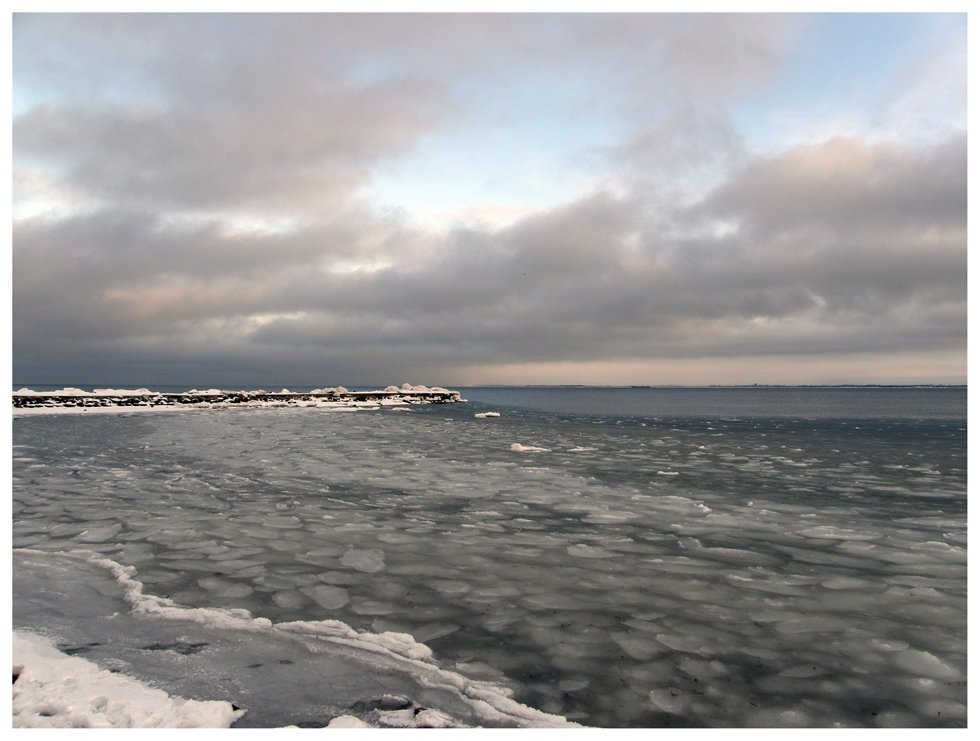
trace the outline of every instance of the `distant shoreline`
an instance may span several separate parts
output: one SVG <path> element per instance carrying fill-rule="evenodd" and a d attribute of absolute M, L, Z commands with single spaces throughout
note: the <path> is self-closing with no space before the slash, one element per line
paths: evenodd
<path fill-rule="evenodd" d="M 835 389 L 857 388 L 855 389 L 880 388 L 886 389 L 967 388 L 969 383 L 897 384 L 717 384 L 695 385 L 661 384 L 642 385 L 638 384 L 606 385 L 574 384 L 492 384 L 458 385 L 457 388 L 541 389 L 634 389 L 638 390 L 651 389 L 780 389 L 822 388 Z M 82 389 L 94 389 L 107 384 L 75 384 L 13 383 L 12 393 L 16 394 L 18 390 L 35 386 L 55 388 L 72 387 Z M 241 392 L 225 389 L 220 393 L 277 393 L 247 386 Z M 357 391 L 352 389 L 346 393 L 355 394 L 378 393 L 374 391 Z M 196 392 L 177 392 L 151 391 L 151 393 L 184 394 Z M 157 384 L 162 388 L 176 388 L 174 384 Z M 305 384 L 286 384 L 300 388 L 306 388 Z M 307 392 L 293 392 L 301 394 L 315 394 L 318 390 Z M 38 394 L 49 394 L 53 391 L 37 391 Z"/>
<path fill-rule="evenodd" d="M 967 388 L 967 383 L 960 384 L 744 384 L 672 385 L 668 384 L 658 385 L 606 385 L 560 384 L 551 385 L 543 384 L 512 385 L 502 384 L 490 384 L 474 386 L 458 386 L 464 389 L 470 388 L 535 389 L 617 389 L 621 390 L 632 389 L 650 389 L 654 390 L 665 389 L 788 389 L 815 388 L 826 388 L 830 389 L 853 388 L 859 389 L 876 388 L 894 389 L 917 388 Z"/>

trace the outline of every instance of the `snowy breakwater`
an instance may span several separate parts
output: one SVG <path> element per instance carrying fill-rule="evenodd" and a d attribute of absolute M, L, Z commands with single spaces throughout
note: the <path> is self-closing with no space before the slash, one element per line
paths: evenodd
<path fill-rule="evenodd" d="M 144 388 L 134 390 L 116 389 L 99 389 L 89 392 L 76 388 L 67 388 L 55 391 L 39 392 L 24 388 L 12 393 L 14 409 L 88 409 L 121 407 L 236 408 L 297 406 L 308 407 L 343 408 L 374 407 L 380 405 L 432 403 L 454 403 L 462 401 L 459 392 L 437 387 L 413 386 L 405 384 L 401 387 L 389 386 L 383 390 L 367 391 L 349 391 L 343 387 L 315 389 L 309 392 L 292 392 L 285 388 L 281 392 L 255 391 L 192 390 L 182 393 L 168 393 L 154 392 Z"/>

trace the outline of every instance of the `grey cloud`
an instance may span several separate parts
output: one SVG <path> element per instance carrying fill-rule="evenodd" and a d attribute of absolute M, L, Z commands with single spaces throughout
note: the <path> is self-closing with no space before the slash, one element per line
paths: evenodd
<path fill-rule="evenodd" d="M 665 48 L 665 59 L 680 69 L 687 83 L 701 93 L 725 96 L 733 84 L 751 85 L 770 80 L 781 68 L 804 20 L 791 15 L 723 14 L 710 14 L 684 17 L 682 24 Z"/>
<path fill-rule="evenodd" d="M 966 226 L 966 137 L 963 133 L 940 146 L 922 151 L 911 151 L 894 144 L 868 145 L 857 139 L 835 139 L 816 145 L 801 146 L 775 157 L 756 161 L 718 190 L 707 202 L 706 209 L 721 214 L 736 215 L 750 222 L 763 233 L 820 226 L 832 229 L 859 224 L 888 228 L 935 224 L 950 227 Z"/>
<path fill-rule="evenodd" d="M 298 212 L 317 216 L 336 212 L 369 178 L 367 168 L 414 145 L 419 135 L 434 128 L 448 109 L 445 91 L 439 82 L 405 73 L 375 77 L 349 74 L 332 47 L 343 46 L 342 21 L 324 27 L 332 32 L 311 37 L 306 26 L 324 25 L 295 16 L 169 15 L 154 17 L 139 15 L 21 15 L 14 22 L 14 67 L 20 90 L 46 90 L 46 99 L 22 112 L 14 121 L 15 158 L 64 171 L 67 182 L 104 198 L 134 206 L 204 210 L 215 207 L 263 212 Z"/>
<path fill-rule="evenodd" d="M 742 225 L 730 242 L 744 271 L 760 270 L 784 284 L 792 280 L 827 304 L 823 310 L 828 317 L 855 311 L 868 318 L 886 314 L 897 305 L 927 296 L 931 305 L 950 301 L 966 308 L 966 140 L 959 136 L 942 145 L 922 151 L 905 150 L 891 145 L 866 145 L 856 140 L 835 140 L 816 146 L 798 148 L 775 158 L 755 162 L 720 188 L 692 213 L 693 218 L 731 218 Z"/>
<path fill-rule="evenodd" d="M 627 62 L 665 57 L 678 59 L 685 75 L 714 76 L 726 86 L 771 70 L 794 42 L 794 30 L 806 23 L 805 17 L 788 14 L 727 14 L 475 13 L 156 14 L 46 14 L 16 13 L 13 24 L 15 61 L 34 84 L 82 75 L 85 79 L 107 75 L 106 67 L 138 65 L 149 76 L 161 74 L 160 67 L 185 66 L 188 82 L 201 67 L 227 64 L 223 60 L 265 59 L 267 64 L 291 65 L 290 59 L 317 60 L 358 72 L 360 64 L 398 62 L 424 68 L 428 75 L 448 62 L 476 69 L 497 66 L 502 60 L 567 62 L 577 57 L 595 59 L 597 55 Z"/>
<path fill-rule="evenodd" d="M 43 266 L 46 271 L 67 264 L 82 264 L 90 272 L 128 280 L 150 279 L 159 275 L 191 275 L 205 280 L 231 276 L 261 277 L 275 271 L 322 266 L 338 261 L 382 259 L 394 251 L 406 258 L 424 246 L 405 237 L 395 245 L 388 244 L 395 223 L 355 209 L 293 229 L 275 232 L 252 228 L 232 229 L 219 218 L 185 222 L 145 211 L 108 208 L 55 222 L 40 218 L 20 220 L 14 226 L 14 260 Z"/>
<path fill-rule="evenodd" d="M 616 265 L 624 248 L 622 241 L 625 231 L 637 222 L 640 206 L 634 202 L 618 200 L 604 193 L 599 194 L 540 215 L 529 216 L 499 235 L 504 251 L 515 256 L 514 268 L 531 272 L 533 279 L 540 281 L 543 276 L 559 278 L 569 273 L 599 275 L 609 266 Z"/>
<path fill-rule="evenodd" d="M 696 105 L 688 102 L 656 121 L 639 129 L 625 142 L 612 151 L 612 157 L 622 166 L 659 178 L 666 182 L 682 173 L 689 177 L 694 173 L 710 168 L 730 169 L 743 164 L 747 158 L 742 137 L 724 112 L 713 106 Z"/>
<path fill-rule="evenodd" d="M 235 155 L 248 163 L 252 147 L 232 145 L 269 143 L 291 165 L 296 144 L 310 139 L 302 153 L 316 162 L 321 146 L 358 148 L 379 133 L 393 139 L 388 145 L 404 145 L 404 136 L 432 126 L 437 116 L 451 113 L 444 91 L 459 79 L 500 82 L 531 74 L 579 79 L 619 99 L 619 108 L 642 120 L 669 111 L 678 95 L 682 107 L 705 95 L 731 95 L 781 69 L 800 20 L 788 15 L 528 14 L 354 14 L 266 15 L 16 14 L 13 39 L 15 90 L 44 89 L 53 106 L 21 124 L 14 141 L 29 147 L 34 126 L 44 126 L 33 139 L 43 146 L 42 135 L 63 138 L 75 128 L 105 127 L 107 144 L 119 137 L 118 167 L 134 154 L 142 169 L 154 169 L 153 138 L 159 137 L 161 156 L 175 157 L 175 170 L 186 168 L 179 141 L 197 142 L 197 155 L 205 158 Z M 79 108 L 80 99 L 132 104 L 134 95 L 144 112 Z M 352 136 L 325 143 L 323 137 L 346 126 Z M 216 131 L 214 120 L 228 116 L 234 123 Z M 85 145 L 85 136 L 76 136 L 70 145 Z M 126 143 L 142 145 L 132 152 Z"/>
<path fill-rule="evenodd" d="M 16 15 L 14 25 L 15 88 L 46 90 L 47 100 L 18 115 L 13 125 L 15 161 L 61 170 L 63 187 L 128 207 L 205 212 L 210 209 L 319 218 L 336 217 L 348 209 L 357 191 L 370 182 L 370 168 L 413 147 L 420 137 L 459 113 L 449 91 L 452 82 L 469 76 L 483 81 L 512 79 L 530 69 L 581 77 L 621 98 L 620 107 L 645 120 L 668 105 L 666 123 L 640 127 L 630 143 L 616 151 L 620 164 L 674 173 L 693 164 L 710 164 L 712 147 L 731 152 L 738 146 L 723 115 L 694 104 L 684 93 L 692 75 L 733 90 L 768 67 L 779 68 L 786 29 L 796 23 L 783 16 L 747 16 L 732 20 L 681 16 L 384 14 L 268 15 Z M 704 45 L 722 47 L 739 63 L 692 66 L 683 57 L 698 28 Z M 668 110 L 676 93 L 683 97 L 673 114 Z M 598 80 L 591 63 L 603 58 Z"/>
<path fill-rule="evenodd" d="M 639 200 L 602 194 L 528 217 L 501 231 L 463 229 L 439 239 L 396 221 L 378 222 L 364 216 L 336 223 L 333 234 L 323 226 L 262 238 L 207 229 L 172 234 L 149 218 L 131 217 L 111 230 L 97 218 L 56 225 L 38 223 L 15 233 L 14 294 L 15 357 L 37 355 L 46 337 L 90 337 L 139 347 L 161 336 L 179 354 L 192 345 L 209 357 L 221 353 L 263 356 L 272 346 L 324 357 L 351 357 L 363 349 L 420 364 L 441 359 L 454 366 L 494 362 L 901 350 L 962 347 L 966 299 L 963 213 L 941 202 L 964 197 L 943 173 L 956 173 L 962 146 L 956 142 L 925 152 L 863 152 L 852 143 L 851 158 L 823 162 L 846 197 L 870 204 L 863 218 L 845 203 L 841 219 L 832 219 L 839 195 L 817 182 L 798 196 L 825 200 L 803 205 L 783 196 L 787 183 L 806 180 L 784 160 L 759 162 L 740 172 L 695 208 L 675 207 L 671 221 Z M 332 258 L 361 254 L 350 245 L 370 244 L 389 267 L 371 271 L 331 272 L 322 269 Z M 733 219 L 747 226 L 722 236 L 678 237 L 678 231 L 711 218 Z M 226 339 L 209 345 L 187 339 L 211 331 Z M 104 298 L 128 290 L 131 304 Z M 153 307 L 154 289 L 173 299 Z M 879 215 L 903 210 L 908 218 L 887 220 Z M 896 171 L 905 176 L 899 184 L 881 180 Z M 151 303 L 148 313 L 134 310 L 139 301 Z M 854 163 L 861 166 L 835 169 L 833 162 Z M 255 325 L 248 317 L 265 314 L 270 317 Z M 925 204 L 913 207 L 911 193 Z"/>
<path fill-rule="evenodd" d="M 726 86 L 743 90 L 777 72 L 786 54 L 786 17 L 697 18 L 645 16 L 411 16 L 247 17 L 230 25 L 223 17 L 28 17 L 15 19 L 15 69 L 58 91 L 77 75 L 82 93 L 34 106 L 14 122 L 15 157 L 61 165 L 65 187 L 104 198 L 100 207 L 68 217 L 20 219 L 13 230 L 13 336 L 15 376 L 112 367 L 141 384 L 180 378 L 204 383 L 291 378 L 316 384 L 411 381 L 400 376 L 423 367 L 445 375 L 416 382 L 450 382 L 457 368 L 481 364 L 551 361 L 957 349 L 965 346 L 966 264 L 966 135 L 926 150 L 838 139 L 750 161 L 723 110 L 697 97 Z M 596 75 L 611 80 L 634 119 L 612 161 L 629 184 L 626 194 L 598 193 L 524 218 L 503 229 L 461 227 L 445 236 L 425 232 L 394 215 L 380 216 L 351 198 L 374 166 L 417 142 L 455 112 L 445 83 L 453 74 L 511 74 L 524 63 L 574 66 L 599 54 L 607 63 Z M 714 192 L 692 207 L 665 185 L 700 168 L 731 172 Z M 277 231 L 229 227 L 228 214 L 255 213 L 296 217 Z M 129 86 L 147 90 L 139 105 L 124 105 Z M 390 77 L 402 65 L 416 76 Z"/>
<path fill-rule="evenodd" d="M 359 89 L 335 88 L 314 93 L 271 91 L 259 110 L 235 108 L 219 111 L 149 107 L 139 110 L 52 104 L 37 107 L 13 122 L 17 153 L 43 160 L 55 159 L 69 163 L 68 182 L 98 195 L 123 202 L 151 204 L 188 209 L 219 207 L 267 211 L 330 213 L 368 179 L 366 167 L 379 158 L 400 152 L 434 123 L 431 108 L 439 94 L 428 85 L 408 81 Z"/>

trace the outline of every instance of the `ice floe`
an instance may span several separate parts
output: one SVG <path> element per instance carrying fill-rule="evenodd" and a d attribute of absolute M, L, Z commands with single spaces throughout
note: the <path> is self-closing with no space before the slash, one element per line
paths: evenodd
<path fill-rule="evenodd" d="M 536 453 L 551 452 L 551 450 L 547 448 L 534 446 L 526 446 L 519 443 L 513 443 L 510 447 L 511 452 L 520 453 Z"/>

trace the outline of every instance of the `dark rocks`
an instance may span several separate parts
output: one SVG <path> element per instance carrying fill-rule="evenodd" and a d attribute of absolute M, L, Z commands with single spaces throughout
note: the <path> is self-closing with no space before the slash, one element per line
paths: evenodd
<path fill-rule="evenodd" d="M 387 711 L 404 710 L 414 707 L 414 703 L 404 697 L 388 695 L 368 701 L 357 701 L 351 708 L 356 712 L 366 713 L 375 710 Z"/>
<path fill-rule="evenodd" d="M 410 391 L 402 390 L 394 391 L 342 392 L 332 389 L 307 393 L 272 393 L 263 391 L 206 393 L 189 392 L 173 394 L 155 393 L 151 392 L 139 395 L 72 395 L 64 393 L 40 393 L 22 394 L 13 392 L 13 408 L 62 407 L 149 407 L 182 405 L 193 406 L 206 406 L 210 404 L 231 405 L 246 404 L 250 402 L 292 406 L 319 401 L 379 401 L 387 399 L 397 399 L 418 403 L 455 403 L 461 401 L 459 392 L 446 390 Z"/>
<path fill-rule="evenodd" d="M 182 655 L 192 655 L 201 652 L 209 643 L 197 643 L 191 644 L 180 642 L 174 642 L 166 644 L 157 643 L 149 646 L 142 647 L 143 650 L 160 651 L 166 650 L 173 651 Z"/>

